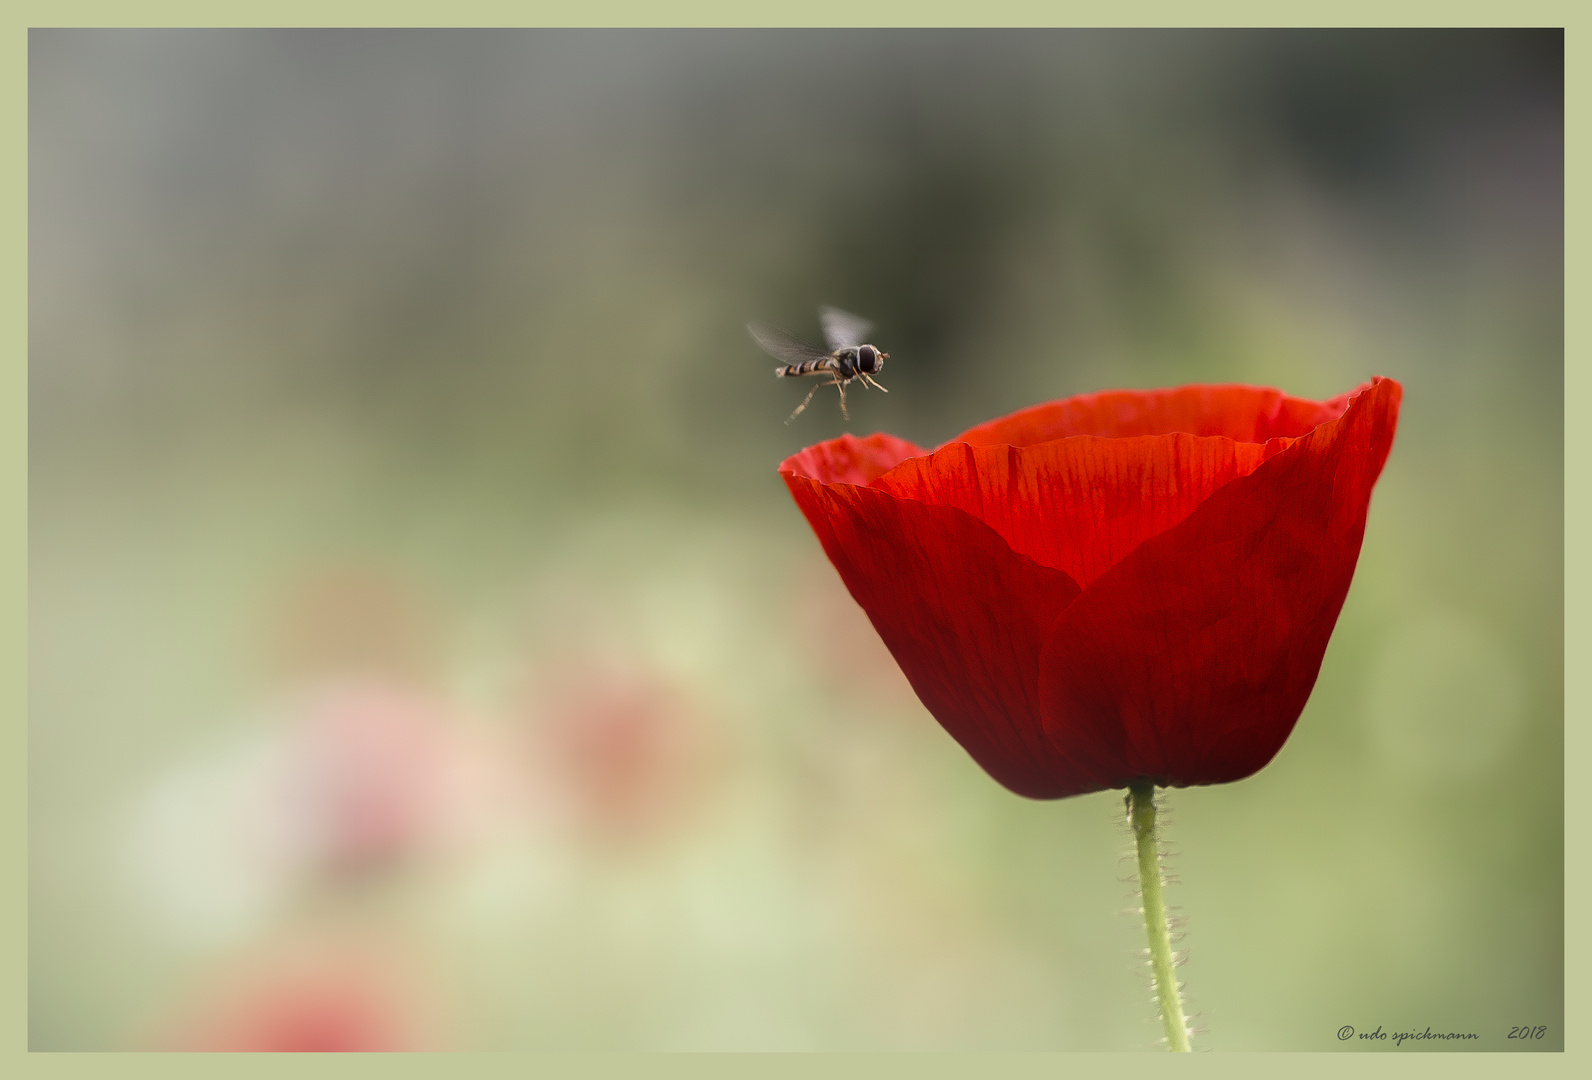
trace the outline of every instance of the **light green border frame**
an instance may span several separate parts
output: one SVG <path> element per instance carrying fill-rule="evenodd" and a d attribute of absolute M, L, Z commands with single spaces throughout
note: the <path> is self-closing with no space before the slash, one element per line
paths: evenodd
<path fill-rule="evenodd" d="M 1091 1054 L 893 1055 L 723 1055 L 489 1054 L 300 1057 L 27 1053 L 27 345 L 27 31 L 29 27 L 334 26 L 1150 26 L 1561 26 L 1566 28 L 1565 623 L 1566 971 L 1579 970 L 1590 958 L 1585 921 L 1569 918 L 1591 902 L 1585 840 L 1592 799 L 1573 779 L 1588 759 L 1592 714 L 1592 577 L 1586 552 L 1592 551 L 1592 430 L 1568 421 L 1592 400 L 1586 319 L 1574 299 L 1586 295 L 1585 219 L 1579 183 L 1587 177 L 1586 110 L 1592 53 L 1575 30 L 1581 10 L 1567 2 L 1445 3 L 1378 0 L 1268 4 L 1245 0 L 1193 4 L 1151 0 L 1115 4 L 1018 0 L 807 0 L 801 3 L 704 0 L 507 3 L 500 0 L 384 4 L 289 0 L 227 4 L 172 2 L 23 3 L 5 51 L 5 122 L 14 165 L 7 170 L 13 212 L 5 218 L 11 286 L 2 293 L 15 351 L 0 372 L 0 561 L 12 568 L 1 580 L 0 699 L 4 702 L 0 757 L 7 764 L 0 810 L 5 846 L 0 912 L 10 929 L 0 946 L 0 1009 L 7 1026 L 0 1061 L 10 1076 L 202 1077 L 356 1075 L 402 1080 L 452 1073 L 523 1078 L 687 1077 L 704 1080 L 830 1076 L 1047 1080 L 1072 1074 L 1159 1075 L 1164 1069 L 1202 1078 L 1323 1071 L 1367 1076 L 1425 1074 L 1463 1076 L 1584 1074 L 1592 1062 L 1592 1024 L 1577 1021 L 1592 1007 L 1592 990 L 1567 978 L 1563 1054 L 1321 1054 L 1193 1055 L 1172 1066 L 1160 1056 Z"/>

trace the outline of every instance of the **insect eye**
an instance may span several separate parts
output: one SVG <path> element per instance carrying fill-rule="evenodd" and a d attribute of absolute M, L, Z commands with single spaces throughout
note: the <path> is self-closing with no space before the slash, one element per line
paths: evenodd
<path fill-rule="evenodd" d="M 877 352 L 872 345 L 862 345 L 858 352 L 859 366 L 863 371 L 871 373 L 877 370 Z"/>

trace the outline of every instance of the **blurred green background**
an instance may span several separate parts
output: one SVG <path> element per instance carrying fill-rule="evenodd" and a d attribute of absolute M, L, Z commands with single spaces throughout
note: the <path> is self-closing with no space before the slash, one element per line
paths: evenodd
<path fill-rule="evenodd" d="M 30 1040 L 33 1050 L 139 1048 L 1153 1049 L 1158 1038 L 1118 794 L 1030 803 L 987 779 L 922 709 L 842 587 L 774 470 L 789 452 L 844 431 L 888 431 L 927 446 L 1019 406 L 1101 388 L 1244 380 L 1324 399 L 1385 373 L 1406 386 L 1399 438 L 1374 498 L 1358 573 L 1309 707 L 1278 759 L 1251 780 L 1168 796 L 1199 1049 L 1393 1049 L 1337 1036 L 1338 1028 L 1477 1032 L 1472 1049 L 1562 1048 L 1562 35 L 1556 32 L 33 32 L 30 41 Z M 805 387 L 775 379 L 742 324 L 765 318 L 813 335 L 822 302 L 876 319 L 889 396 L 853 388 L 849 429 L 829 392 L 786 427 Z"/>

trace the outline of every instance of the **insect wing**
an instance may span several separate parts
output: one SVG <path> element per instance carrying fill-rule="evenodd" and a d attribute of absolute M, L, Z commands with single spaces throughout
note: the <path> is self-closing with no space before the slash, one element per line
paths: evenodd
<path fill-rule="evenodd" d="M 874 324 L 870 321 L 861 317 L 831 306 L 825 306 L 820 309 L 820 318 L 826 340 L 833 351 L 858 346 L 864 343 Z"/>
<path fill-rule="evenodd" d="M 754 322 L 747 324 L 747 329 L 753 338 L 765 352 L 786 364 L 793 365 L 816 359 L 826 359 L 829 354 L 801 341 L 783 329 L 767 324 Z"/>

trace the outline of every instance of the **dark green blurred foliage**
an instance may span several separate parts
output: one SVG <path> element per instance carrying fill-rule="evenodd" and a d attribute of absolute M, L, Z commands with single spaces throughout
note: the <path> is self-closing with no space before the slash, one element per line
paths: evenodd
<path fill-rule="evenodd" d="M 35 1050 L 170 1045 L 243 1037 L 194 1001 L 275 1002 L 258 958 L 305 954 L 348 975 L 343 991 L 414 1045 L 501 1047 L 1140 1049 L 1157 1038 L 1141 973 L 1118 798 L 1025 803 L 984 778 L 918 705 L 838 584 L 774 471 L 785 454 L 843 431 L 886 430 L 929 446 L 1007 410 L 1101 388 L 1244 380 L 1323 399 L 1384 373 L 1407 390 L 1397 445 L 1374 499 L 1360 569 L 1311 703 L 1277 761 L 1246 782 L 1168 796 L 1191 960 L 1183 970 L 1210 1049 L 1368 1049 L 1337 1028 L 1477 1030 L 1482 1050 L 1562 1047 L 1563 34 L 1556 32 L 878 31 L 33 31 L 30 40 L 30 1039 Z M 849 427 L 829 390 L 786 427 L 805 388 L 777 380 L 742 326 L 762 318 L 814 337 L 824 302 L 874 318 L 890 395 L 853 388 Z M 401 1002 L 362 1000 L 367 954 L 397 965 Z M 1504 1037 L 1521 1024 L 1548 1028 L 1525 1046 Z"/>

